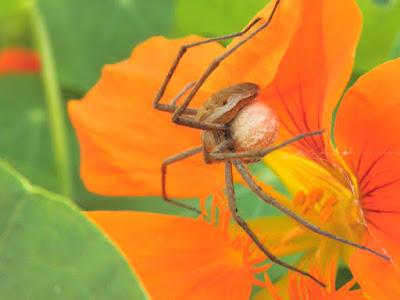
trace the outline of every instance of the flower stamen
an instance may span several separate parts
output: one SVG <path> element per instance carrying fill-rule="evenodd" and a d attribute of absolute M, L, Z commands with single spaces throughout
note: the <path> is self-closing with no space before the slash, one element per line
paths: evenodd
<path fill-rule="evenodd" d="M 329 221 L 332 217 L 334 213 L 334 208 L 338 202 L 338 201 L 337 197 L 333 196 L 332 196 L 326 200 L 323 205 L 321 209 L 321 212 L 319 218 L 321 222 L 325 223 Z"/>
<path fill-rule="evenodd" d="M 293 198 L 293 202 L 299 212 L 304 215 L 308 214 L 312 211 L 319 213 L 319 220 L 323 223 L 325 223 L 332 219 L 334 212 L 334 208 L 338 202 L 338 198 L 336 196 L 332 196 L 323 201 L 324 197 L 324 190 L 321 188 L 312 189 L 306 196 L 305 192 L 301 190 L 297 192 Z"/>
<path fill-rule="evenodd" d="M 319 216 L 319 220 L 323 223 L 325 223 L 329 221 L 332 218 L 334 211 L 332 207 L 325 207 L 321 212 Z"/>
<path fill-rule="evenodd" d="M 314 203 L 316 203 L 320 201 L 322 199 L 324 192 L 322 188 L 316 188 L 312 190 L 311 190 L 309 194 L 308 193 L 308 198 Z"/>
<path fill-rule="evenodd" d="M 296 206 L 300 206 L 304 203 L 306 199 L 306 197 L 305 193 L 301 190 L 295 194 L 293 201 Z"/>

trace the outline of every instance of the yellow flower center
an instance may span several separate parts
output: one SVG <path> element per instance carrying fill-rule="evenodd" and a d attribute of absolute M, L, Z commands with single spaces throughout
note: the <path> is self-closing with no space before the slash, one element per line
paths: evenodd
<path fill-rule="evenodd" d="M 283 151 L 276 151 L 263 158 L 267 164 L 278 176 L 292 196 L 293 201 L 271 190 L 265 191 L 300 216 L 324 230 L 341 237 L 357 243 L 361 241 L 365 228 L 362 212 L 358 198 L 358 189 L 356 181 L 351 173 L 345 169 L 345 165 L 326 160 L 318 163 L 308 158 L 307 156 Z"/>
<path fill-rule="evenodd" d="M 294 210 L 297 214 L 323 229 L 331 233 L 355 242 L 360 242 L 364 229 L 364 224 L 362 221 L 362 212 L 358 204 L 356 197 L 347 189 L 343 188 L 339 190 L 335 190 L 336 194 L 330 189 L 322 187 L 318 187 L 312 189 L 307 192 L 300 190 L 294 195 L 292 204 Z"/>
<path fill-rule="evenodd" d="M 301 190 L 296 193 L 293 199 L 293 203 L 297 212 L 298 211 L 303 215 L 308 215 L 312 212 L 319 212 L 319 220 L 321 223 L 325 223 L 331 220 L 333 216 L 335 207 L 338 202 L 337 196 L 324 197 L 324 190 L 321 188 L 316 188 L 311 190 L 308 194 Z"/>

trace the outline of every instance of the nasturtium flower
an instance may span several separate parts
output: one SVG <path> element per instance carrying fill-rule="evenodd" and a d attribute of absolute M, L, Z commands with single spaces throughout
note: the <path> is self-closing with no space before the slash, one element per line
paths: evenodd
<path fill-rule="evenodd" d="M 264 161 L 279 177 L 291 196 L 285 196 L 260 183 L 264 190 L 305 218 L 327 231 L 382 252 L 394 259 L 388 261 L 371 254 L 316 235 L 300 227 L 285 216 L 266 217 L 252 222 L 258 233 L 266 239 L 266 244 L 278 257 L 303 251 L 303 260 L 318 257 L 326 263 L 338 258 L 349 264 L 355 278 L 366 294 L 374 299 L 396 299 L 400 295 L 396 267 L 400 256 L 399 203 L 396 199 L 398 193 L 400 173 L 398 153 L 400 145 L 398 116 L 400 107 L 400 59 L 382 65 L 362 77 L 345 95 L 337 114 L 334 133 L 336 149 L 331 140 L 332 115 L 350 77 L 362 21 L 358 7 L 353 0 L 281 0 L 271 24 L 220 64 L 201 89 L 191 105 L 196 108 L 215 91 L 234 83 L 253 82 L 260 86 L 260 94 L 257 100 L 266 102 L 279 117 L 281 125 L 279 142 L 302 133 L 324 129 L 324 134 L 305 139 L 267 156 Z M 105 66 L 99 83 L 81 100 L 69 102 L 69 113 L 80 141 L 82 161 L 81 176 L 89 190 L 104 195 L 161 195 L 160 165 L 167 157 L 200 144 L 200 131 L 174 125 L 170 120 L 171 114 L 154 110 L 151 103 L 181 46 L 203 38 L 192 36 L 177 40 L 154 37 L 136 47 L 129 59 L 118 64 Z M 202 247 L 210 247 L 208 235 L 217 238 L 218 234 L 206 221 L 150 214 L 104 212 L 88 214 L 119 246 L 139 274 L 143 272 L 134 257 L 155 252 L 154 277 L 150 276 L 147 268 L 141 278 L 155 298 L 169 297 L 168 290 L 158 289 L 159 294 L 155 295 L 158 277 L 170 278 L 176 293 L 186 300 L 184 292 L 190 290 L 193 298 L 197 288 L 204 288 L 208 283 L 191 288 L 182 283 L 175 286 L 177 275 L 172 267 L 156 269 L 155 265 L 176 256 L 165 248 L 159 252 L 154 237 L 165 221 L 174 238 L 169 246 L 178 251 L 181 258 L 180 272 L 189 272 L 194 265 L 193 249 L 185 249 L 179 240 L 188 236 L 201 253 Z M 172 165 L 168 168 L 167 189 L 169 196 L 179 198 L 199 197 L 203 202 L 211 194 L 219 194 L 224 186 L 222 165 L 205 165 L 199 155 Z M 188 50 L 172 79 L 163 100 L 168 104 L 188 83 L 198 80 L 210 62 L 227 50 L 216 42 Z M 219 296 L 226 292 L 235 293 L 236 278 L 216 284 L 209 291 Z M 249 295 L 248 280 L 242 280 L 243 285 L 236 286 L 245 300 Z M 255 17 L 268 18 L 276 1 L 272 2 Z M 229 248 L 229 240 L 220 241 L 217 248 L 226 256 Z M 240 247 L 236 257 L 244 257 L 245 250 Z M 138 236 L 138 240 L 124 238 L 129 234 Z M 255 266 L 244 259 L 246 267 Z M 271 291 L 271 285 L 266 279 L 265 285 Z M 242 38 L 235 38 L 231 45 L 236 43 Z M 203 278 L 209 282 L 218 278 Z"/>
<path fill-rule="evenodd" d="M 345 261 L 349 262 L 352 273 L 366 294 L 373 299 L 397 299 L 400 294 L 400 286 L 397 267 L 399 259 L 400 236 L 399 231 L 399 205 L 397 199 L 400 175 L 399 158 L 400 138 L 397 133 L 400 104 L 399 100 L 400 96 L 400 59 L 383 64 L 361 77 L 346 93 L 338 110 L 334 133 L 337 150 L 332 149 L 327 143 L 326 158 L 320 159 L 299 154 L 295 148 L 275 153 L 264 159 L 277 173 L 294 196 L 293 202 L 278 194 L 274 195 L 302 216 L 311 220 L 320 227 L 338 235 L 354 240 L 390 257 L 393 261 L 386 261 L 370 253 L 335 243 L 327 239 L 314 245 L 308 232 L 288 223 L 286 229 L 287 237 L 281 245 L 286 254 L 306 250 L 309 256 L 330 257 L 335 250 L 340 253 Z M 305 239 L 309 244 L 304 243 L 301 249 L 298 245 L 291 249 L 290 243 Z M 263 223 L 262 228 L 268 225 L 269 221 L 264 219 L 256 221 Z"/>
<path fill-rule="evenodd" d="M 0 51 L 0 74 L 13 73 L 40 72 L 40 60 L 38 55 L 34 51 L 22 48 L 8 48 Z"/>
<path fill-rule="evenodd" d="M 286 199 L 279 195 L 274 195 L 300 215 L 329 232 L 367 246 L 392 258 L 390 262 L 365 251 L 358 250 L 327 239 L 323 239 L 311 248 L 309 242 L 303 250 L 296 247 L 295 251 L 308 250 L 308 256 L 331 256 L 336 250 L 345 261 L 349 262 L 353 274 L 365 293 L 375 299 L 394 299 L 400 297 L 400 284 L 398 266 L 400 257 L 399 204 L 397 200 L 400 190 L 400 170 L 399 159 L 400 139 L 397 133 L 400 102 L 400 60 L 387 62 L 361 77 L 345 94 L 338 110 L 334 128 L 335 149 L 331 140 L 330 121 L 334 106 L 338 101 L 347 79 L 352 61 L 351 55 L 358 37 L 360 25 L 360 17 L 355 8 L 350 18 L 350 0 L 347 8 L 341 7 L 342 18 L 348 16 L 346 28 L 341 28 L 341 37 L 337 36 L 334 44 L 326 45 L 327 35 L 314 29 L 314 35 L 304 43 L 308 28 L 317 28 L 321 21 L 314 10 L 307 10 L 306 22 L 291 43 L 272 82 L 263 91 L 261 96 L 279 115 L 282 127 L 281 138 L 287 139 L 300 133 L 324 128 L 327 132 L 322 136 L 309 138 L 265 157 L 264 162 L 273 169 L 287 188 L 292 199 Z M 286 248 L 292 238 L 313 241 L 303 236 L 311 234 L 294 225 L 287 233 Z M 264 228 L 266 228 L 268 221 L 264 219 Z M 332 26 L 341 26 L 333 21 Z M 336 56 L 329 56 L 337 50 Z"/>

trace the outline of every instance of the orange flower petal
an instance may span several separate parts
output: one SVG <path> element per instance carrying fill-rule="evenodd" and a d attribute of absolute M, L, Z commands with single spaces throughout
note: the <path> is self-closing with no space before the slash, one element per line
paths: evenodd
<path fill-rule="evenodd" d="M 343 0 L 331 1 L 324 1 L 323 16 L 324 45 L 328 75 L 328 84 L 326 92 L 322 115 L 322 127 L 330 132 L 332 120 L 332 114 L 344 90 L 351 75 L 354 62 L 354 58 L 361 31 L 362 23 L 362 15 L 355 1 Z"/>
<path fill-rule="evenodd" d="M 400 192 L 400 167 L 399 163 L 400 143 L 400 58 L 381 65 L 360 78 L 353 87 L 348 90 L 338 111 L 335 128 L 335 141 L 344 161 L 356 178 L 360 203 L 368 229 L 368 233 L 374 244 L 374 248 L 385 249 L 398 265 L 400 261 L 400 203 L 398 199 Z M 364 262 L 361 266 L 357 264 L 357 268 L 362 269 L 358 274 L 370 274 L 370 283 L 365 282 L 364 290 L 374 281 L 380 265 L 382 268 L 379 272 L 387 271 L 386 277 L 391 276 L 398 276 L 396 271 L 389 272 L 386 262 L 379 258 L 380 264 L 373 259 L 360 257 Z"/>
<path fill-rule="evenodd" d="M 276 76 L 271 84 L 262 91 L 260 97 L 277 112 L 281 122 L 280 141 L 285 140 L 298 134 L 323 129 L 328 131 L 323 135 L 307 138 L 297 143 L 297 148 L 315 156 L 324 157 L 325 144 L 323 139 L 329 140 L 330 121 L 334 106 L 338 101 L 341 94 L 351 73 L 355 48 L 360 33 L 361 23 L 360 13 L 354 1 L 344 0 L 339 1 L 335 0 L 316 1 L 312 0 L 303 0 L 304 12 L 301 24 L 292 39 L 286 53 L 283 57 Z M 342 28 L 352 28 L 344 33 L 345 38 L 339 38 L 343 33 Z"/>
<path fill-rule="evenodd" d="M 276 73 L 279 64 L 285 52 L 294 33 L 298 28 L 302 14 L 302 0 L 286 0 L 280 2 L 276 12 L 267 28 L 264 29 L 239 48 L 216 69 L 204 86 L 204 89 L 213 92 L 229 85 L 244 82 L 253 82 L 263 87 L 270 83 Z M 250 32 L 254 31 L 257 28 L 269 18 L 277 0 L 273 0 L 253 18 L 263 18 L 253 28 Z M 229 46 L 228 49 L 244 38 L 240 37 L 235 39 Z M 249 35 L 248 32 L 245 36 Z"/>
<path fill-rule="evenodd" d="M 248 299 L 252 288 L 253 274 L 250 267 L 243 259 L 243 253 L 233 248 L 229 238 L 206 221 L 181 217 L 135 212 L 107 212 L 90 212 L 86 213 L 96 224 L 100 226 L 117 245 L 126 256 L 132 268 L 137 271 L 140 279 L 145 285 L 153 299 Z"/>
<path fill-rule="evenodd" d="M 397 199 L 400 188 L 400 166 L 398 168 L 400 144 L 400 121 L 399 117 L 400 111 L 400 59 L 383 64 L 364 75 L 356 83 L 346 94 L 338 111 L 335 127 L 335 142 L 344 160 L 356 177 L 359 184 L 359 191 L 363 208 L 368 217 L 376 215 L 376 211 L 400 212 L 400 203 Z"/>
<path fill-rule="evenodd" d="M 11 73 L 40 72 L 40 60 L 37 54 L 33 51 L 25 49 L 19 48 L 10 48 L 5 50 L 0 51 L 0 74 Z"/>
<path fill-rule="evenodd" d="M 129 59 L 118 64 L 106 66 L 99 82 L 81 101 L 71 101 L 68 106 L 70 117 L 76 130 L 81 146 L 81 175 L 88 189 L 94 192 L 107 195 L 161 195 L 161 164 L 168 157 L 201 144 L 200 131 L 175 125 L 170 120 L 171 114 L 154 110 L 152 100 L 160 87 L 181 45 L 200 40 L 200 37 L 189 37 L 182 39 L 169 41 L 162 37 L 155 37 L 136 47 Z M 213 190 L 221 188 L 223 172 L 218 172 L 218 166 L 205 166 L 200 154 L 173 165 L 167 170 L 167 192 L 172 197 L 199 197 L 209 195 Z M 189 83 L 198 79 L 212 59 L 222 53 L 223 47 L 216 42 L 189 50 L 180 63 L 164 97 L 164 103 L 168 103 Z"/>
<path fill-rule="evenodd" d="M 366 251 L 357 250 L 352 256 L 350 260 L 350 267 L 354 277 L 365 292 L 372 299 L 387 300 L 400 299 L 400 272 L 398 268 L 391 263 L 393 262 L 386 261 L 374 255 L 364 252 Z M 367 237 L 367 241 L 364 243 L 368 248 L 376 249 L 376 243 L 371 241 L 371 237 Z M 397 258 L 400 254 L 400 251 L 397 252 Z"/>

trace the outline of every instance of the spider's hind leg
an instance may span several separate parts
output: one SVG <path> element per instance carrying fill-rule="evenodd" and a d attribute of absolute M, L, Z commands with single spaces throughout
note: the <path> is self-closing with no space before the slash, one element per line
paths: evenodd
<path fill-rule="evenodd" d="M 210 154 L 211 158 L 216 161 L 222 161 L 238 159 L 262 159 L 266 155 L 272 152 L 302 139 L 310 136 L 322 134 L 325 130 L 320 130 L 312 132 L 304 133 L 298 135 L 279 144 L 275 146 L 270 147 L 266 149 L 253 151 L 240 152 L 226 153 L 220 153 L 216 152 Z"/>
<path fill-rule="evenodd" d="M 233 183 L 232 167 L 232 163 L 229 161 L 225 161 L 225 173 L 226 191 L 229 207 L 233 217 L 236 222 L 247 234 L 254 242 L 257 246 L 271 261 L 288 269 L 301 274 L 305 276 L 310 278 L 320 285 L 325 287 L 325 284 L 320 281 L 316 278 L 310 274 L 297 268 L 290 265 L 280 260 L 274 256 L 271 252 L 267 250 L 263 244 L 251 229 L 248 225 L 238 213 Z"/>
<path fill-rule="evenodd" d="M 296 214 L 288 208 L 270 196 L 264 193 L 256 183 L 241 161 L 237 160 L 233 160 L 233 164 L 247 185 L 260 199 L 276 208 L 289 217 L 300 224 L 313 232 L 326 237 L 337 241 L 354 247 L 360 249 L 367 251 L 387 260 L 390 260 L 390 258 L 367 247 L 350 241 L 340 237 L 334 235 L 326 231 L 321 229 L 315 225 L 302 218 Z"/>

